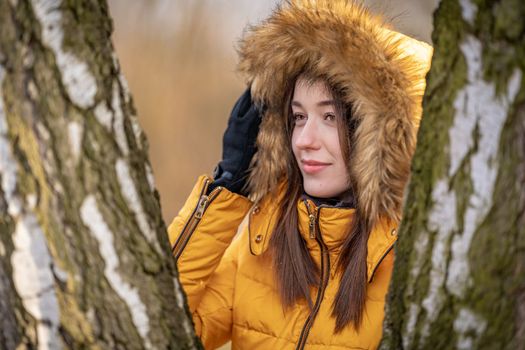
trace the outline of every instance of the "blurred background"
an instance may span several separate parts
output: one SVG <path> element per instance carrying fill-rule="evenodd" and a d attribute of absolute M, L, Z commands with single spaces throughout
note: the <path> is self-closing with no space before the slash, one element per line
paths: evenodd
<path fill-rule="evenodd" d="M 255 24 L 268 16 L 279 0 L 109 0 L 110 10 L 114 23 L 113 41 L 125 76 L 128 81 L 138 113 L 140 123 L 147 135 L 150 145 L 150 155 L 157 187 L 160 193 L 164 219 L 168 225 L 185 201 L 198 175 L 211 172 L 221 157 L 222 137 L 231 108 L 244 89 L 244 83 L 236 72 L 236 44 L 247 24 Z M 415 38 L 429 42 L 432 28 L 432 14 L 439 0 L 377 0 L 364 2 L 376 13 L 381 13 L 392 22 L 396 29 Z"/>

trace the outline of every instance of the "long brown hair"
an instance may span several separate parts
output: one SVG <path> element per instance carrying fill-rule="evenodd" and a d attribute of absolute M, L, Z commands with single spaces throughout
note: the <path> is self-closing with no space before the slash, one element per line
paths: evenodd
<path fill-rule="evenodd" d="M 287 185 L 284 197 L 280 203 L 280 208 L 276 226 L 270 241 L 270 246 L 278 288 L 282 302 L 285 308 L 290 307 L 300 299 L 306 299 L 311 309 L 313 305 L 310 295 L 310 289 L 319 284 L 319 269 L 309 253 L 305 242 L 298 230 L 298 220 L 297 203 L 303 193 L 303 183 L 301 173 L 292 152 L 291 138 L 293 129 L 293 123 L 291 104 L 296 81 L 300 78 L 312 84 L 318 81 L 322 81 L 336 102 L 337 114 L 343 117 L 338 119 L 339 138 L 343 155 L 349 175 L 352 158 L 354 132 L 357 125 L 350 106 L 343 102 L 342 91 L 333 84 L 325 77 L 302 71 L 296 78 L 289 81 L 282 103 L 283 113 L 286 118 L 286 130 L 289 144 L 288 153 Z M 346 235 L 341 247 L 337 269 L 341 276 L 339 288 L 332 306 L 332 315 L 336 320 L 335 333 L 339 332 L 351 322 L 356 329 L 360 327 L 366 298 L 367 276 L 366 261 L 369 230 L 364 219 L 357 208 L 352 221 L 346 229 Z M 349 179 L 349 190 L 357 194 L 354 182 Z"/>

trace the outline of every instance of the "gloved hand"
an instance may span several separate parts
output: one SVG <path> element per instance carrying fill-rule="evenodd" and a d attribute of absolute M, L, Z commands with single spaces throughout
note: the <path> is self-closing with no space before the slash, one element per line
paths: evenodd
<path fill-rule="evenodd" d="M 210 191 L 219 186 L 222 186 L 235 193 L 246 195 L 244 188 L 248 175 L 248 169 L 252 158 L 256 150 L 256 140 L 262 115 L 261 110 L 252 102 L 250 88 L 249 86 L 237 101 L 231 113 L 228 121 L 228 125 L 223 137 L 223 146 L 222 159 L 217 166 L 214 172 L 214 181 L 207 190 Z"/>

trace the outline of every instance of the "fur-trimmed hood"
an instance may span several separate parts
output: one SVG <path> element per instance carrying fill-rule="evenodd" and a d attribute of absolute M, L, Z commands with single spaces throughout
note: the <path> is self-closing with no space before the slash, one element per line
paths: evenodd
<path fill-rule="evenodd" d="M 352 105 L 354 118 L 358 119 L 351 169 L 351 176 L 356 186 L 358 207 L 371 226 L 375 224 L 380 217 L 384 216 L 396 222 L 400 220 L 404 190 L 409 177 L 411 159 L 416 145 L 416 134 L 421 113 L 421 103 L 425 85 L 425 75 L 429 68 L 432 48 L 428 45 L 391 30 L 382 19 L 370 13 L 362 6 L 346 0 L 288 0 L 278 7 L 266 21 L 248 29 L 240 43 L 239 49 L 240 61 L 238 68 L 252 87 L 252 95 L 255 100 L 267 107 L 257 140 L 257 152 L 254 158 L 249 183 L 251 196 L 256 200 L 275 188 L 287 170 L 287 144 L 282 102 L 290 80 L 306 68 L 312 72 L 328 78 L 329 82 L 342 91 L 345 102 Z"/>

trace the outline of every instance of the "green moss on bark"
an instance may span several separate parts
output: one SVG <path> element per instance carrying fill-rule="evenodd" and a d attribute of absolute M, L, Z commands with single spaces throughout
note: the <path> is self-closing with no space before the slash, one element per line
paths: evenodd
<path fill-rule="evenodd" d="M 516 330 L 520 325 L 516 323 L 519 307 L 517 295 L 525 289 L 525 274 L 514 274 L 520 267 L 522 256 L 519 243 L 524 234 L 525 230 L 520 223 L 523 218 L 525 207 L 525 191 L 519 184 L 525 179 L 523 166 L 525 159 L 525 105 L 522 101 L 514 106 L 509 113 L 509 118 L 502 133 L 502 141 L 498 158 L 500 169 L 494 192 L 494 205 L 485 220 L 475 235 L 469 255 L 469 260 L 472 267 L 472 274 L 473 282 L 467 299 L 472 301 L 470 307 L 490 321 L 489 326 L 480 341 L 483 349 L 515 349 L 517 344 L 516 340 Z"/>

